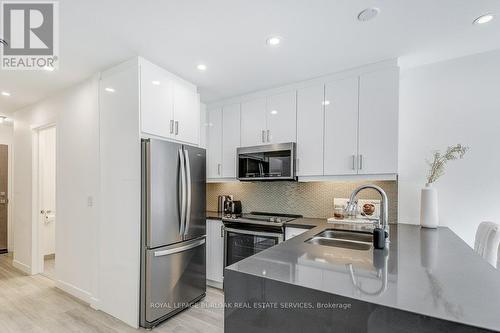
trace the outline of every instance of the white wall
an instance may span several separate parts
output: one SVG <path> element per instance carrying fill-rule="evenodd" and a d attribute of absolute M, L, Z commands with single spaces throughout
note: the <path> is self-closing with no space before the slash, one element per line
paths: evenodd
<path fill-rule="evenodd" d="M 32 175 L 33 127 L 55 122 L 57 129 L 57 150 L 56 205 L 57 222 L 56 239 L 56 276 L 58 286 L 90 303 L 91 296 L 96 294 L 96 279 L 97 245 L 96 234 L 98 215 L 97 202 L 99 190 L 99 153 L 98 81 L 95 77 L 32 106 L 15 112 L 14 117 L 14 212 L 13 216 L 14 232 L 14 259 L 17 266 L 30 273 L 33 261 L 31 244 L 32 240 L 32 218 L 38 215 L 32 209 L 32 200 L 33 192 Z M 88 197 L 93 197 L 93 207 L 88 206 Z"/>
<path fill-rule="evenodd" d="M 12 194 L 13 170 L 13 124 L 10 122 L 5 122 L 2 124 L 0 124 L 0 144 L 4 144 L 8 145 L 8 198 L 9 202 L 8 209 L 8 251 L 13 251 L 12 212 L 13 214 L 12 203 L 13 192 Z"/>
<path fill-rule="evenodd" d="M 449 145 L 460 143 L 470 146 L 470 150 L 463 160 L 449 162 L 445 175 L 436 184 L 439 194 L 440 224 L 448 226 L 469 244 L 473 245 L 475 231 L 480 221 L 491 220 L 500 223 L 500 179 L 499 175 L 500 157 L 497 146 L 500 142 L 500 50 L 461 58 L 401 71 L 400 96 L 399 191 L 399 220 L 403 223 L 419 224 L 419 191 L 424 184 L 427 171 L 426 158 L 430 158 L 434 149 L 444 149 Z"/>

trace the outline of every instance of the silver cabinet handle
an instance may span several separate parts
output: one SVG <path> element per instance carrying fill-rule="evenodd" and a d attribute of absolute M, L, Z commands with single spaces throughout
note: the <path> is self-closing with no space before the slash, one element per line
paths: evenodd
<path fill-rule="evenodd" d="M 299 161 L 300 161 L 297 157 L 296 162 L 296 172 L 300 171 L 299 170 Z"/>
<path fill-rule="evenodd" d="M 217 172 L 220 177 L 221 174 L 221 166 L 220 162 L 217 166 Z"/>
<path fill-rule="evenodd" d="M 206 241 L 204 237 L 203 239 L 196 240 L 195 242 L 176 248 L 159 251 L 154 252 L 154 256 L 156 257 L 174 254 L 192 249 L 201 245 L 205 244 Z"/>
<path fill-rule="evenodd" d="M 186 207 L 186 173 L 185 166 L 184 155 L 182 151 L 184 149 L 180 148 L 179 147 L 180 169 L 181 175 L 180 198 L 180 206 L 181 204 L 180 213 L 180 234 L 184 236 L 185 229 Z"/>
<path fill-rule="evenodd" d="M 186 204 L 186 209 L 185 226 L 184 235 L 187 235 L 189 230 L 190 221 L 191 213 L 191 203 L 192 199 L 191 190 L 191 178 L 190 161 L 188 151 L 187 149 L 184 149 L 185 162 L 186 176 L 186 185 L 187 189 L 186 194 L 187 203 Z"/>
<path fill-rule="evenodd" d="M 178 135 L 179 131 L 179 121 L 175 121 L 175 135 Z"/>
<path fill-rule="evenodd" d="M 355 170 L 356 168 L 356 157 L 353 153 L 352 158 L 352 170 Z"/>
<path fill-rule="evenodd" d="M 270 130 L 267 130 L 267 142 L 270 142 Z"/>
<path fill-rule="evenodd" d="M 265 143 L 265 130 L 262 130 L 262 142 Z"/>
<path fill-rule="evenodd" d="M 224 236 L 224 225 L 221 225 L 221 230 L 220 237 L 223 238 Z"/>
<path fill-rule="evenodd" d="M 359 170 L 362 170 L 363 168 L 363 156 L 361 153 L 359 156 Z"/>
<path fill-rule="evenodd" d="M 170 120 L 170 134 L 173 134 L 174 132 L 174 120 L 172 120 L 174 119 Z"/>

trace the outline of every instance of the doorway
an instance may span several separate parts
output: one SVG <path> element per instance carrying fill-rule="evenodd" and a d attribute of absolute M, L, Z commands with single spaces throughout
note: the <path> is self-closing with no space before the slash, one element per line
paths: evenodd
<path fill-rule="evenodd" d="M 55 243 L 56 223 L 56 126 L 42 128 L 38 130 L 38 220 L 38 256 L 40 272 L 51 279 L 55 279 L 56 249 Z"/>
<path fill-rule="evenodd" d="M 8 164 L 8 145 L 0 144 L 0 254 L 8 253 L 8 175 L 9 171 Z"/>

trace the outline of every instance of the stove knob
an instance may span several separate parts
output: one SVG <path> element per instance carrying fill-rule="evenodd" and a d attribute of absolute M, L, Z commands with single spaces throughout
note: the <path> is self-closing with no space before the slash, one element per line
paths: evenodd
<path fill-rule="evenodd" d="M 278 217 L 278 219 L 277 217 L 275 221 L 278 223 L 281 223 L 282 222 L 281 218 Z"/>

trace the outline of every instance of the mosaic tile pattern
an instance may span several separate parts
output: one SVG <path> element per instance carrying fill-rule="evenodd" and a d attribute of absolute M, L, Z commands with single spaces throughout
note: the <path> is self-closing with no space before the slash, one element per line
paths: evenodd
<path fill-rule="evenodd" d="M 306 217 L 319 218 L 328 218 L 333 216 L 333 198 L 348 198 L 354 189 L 359 185 L 369 183 L 380 186 L 386 191 L 389 201 L 389 223 L 397 223 L 397 187 L 397 181 L 378 181 L 374 182 L 364 181 L 362 182 L 258 182 L 213 183 L 207 184 L 207 211 L 217 211 L 217 195 L 233 195 L 235 200 L 242 200 L 243 212 L 258 211 L 281 213 L 300 214 Z M 366 199 L 380 199 L 376 191 L 366 190 L 360 193 L 359 198 Z"/>

